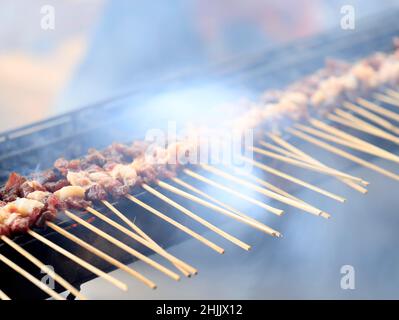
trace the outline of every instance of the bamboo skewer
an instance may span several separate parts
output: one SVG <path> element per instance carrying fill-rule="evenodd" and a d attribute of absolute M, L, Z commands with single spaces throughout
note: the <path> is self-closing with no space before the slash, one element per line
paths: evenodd
<path fill-rule="evenodd" d="M 51 222 L 47 222 L 47 226 L 54 230 L 73 242 L 82 247 L 93 254 L 99 257 L 107 262 L 124 271 L 145 284 L 152 289 L 156 289 L 156 284 L 138 272 L 105 253 L 65 230 Z"/>
<path fill-rule="evenodd" d="M 135 203 L 167 222 L 184 232 L 201 242 L 212 249 L 220 254 L 224 254 L 224 249 L 205 238 L 187 227 L 179 223 L 171 218 L 167 216 L 155 209 L 131 195 L 126 195 L 126 198 Z"/>
<path fill-rule="evenodd" d="M 0 237 L 2 241 L 3 241 L 23 256 L 36 266 L 41 270 L 50 276 L 63 287 L 67 290 L 73 295 L 81 300 L 87 300 L 87 298 L 82 294 L 68 282 L 52 270 L 50 269 L 43 263 L 19 245 L 6 236 L 4 235 Z"/>
<path fill-rule="evenodd" d="M 143 183 L 143 188 L 155 196 L 174 207 L 178 210 L 185 214 L 206 227 L 234 244 L 247 251 L 251 249 L 251 246 L 247 244 L 226 232 L 215 226 L 204 219 L 195 214 L 186 208 L 177 203 L 164 195 L 153 188 Z"/>
<path fill-rule="evenodd" d="M 150 249 L 156 253 L 163 257 L 169 261 L 173 264 L 176 264 L 183 267 L 184 272 L 185 276 L 189 276 L 197 273 L 198 271 L 184 262 L 170 254 L 164 250 L 159 250 L 159 246 L 155 246 L 153 243 L 149 242 L 133 232 L 119 224 L 113 220 L 107 217 L 98 211 L 89 207 L 85 209 L 98 218 L 102 220 L 123 233 L 127 235 L 142 245 Z"/>
<path fill-rule="evenodd" d="M 112 204 L 105 200 L 103 200 L 102 203 L 117 216 L 131 228 L 139 235 L 144 239 L 155 244 L 155 241 L 154 241 L 141 229 L 132 221 L 123 214 L 114 206 Z"/>
<path fill-rule="evenodd" d="M 390 89 L 385 89 L 385 93 L 396 99 L 399 99 L 399 91 L 397 91 Z"/>
<path fill-rule="evenodd" d="M 292 199 L 304 204 L 312 208 L 321 212 L 320 215 L 324 218 L 328 219 L 332 216 L 331 215 L 315 207 L 299 198 L 298 198 L 279 188 L 271 184 L 266 181 L 255 176 L 249 173 L 244 173 L 246 177 L 247 177 L 255 182 L 268 188 L 274 191 L 275 192 Z"/>
<path fill-rule="evenodd" d="M 255 152 L 271 158 L 279 160 L 290 164 L 299 167 L 313 171 L 328 175 L 339 178 L 343 178 L 352 180 L 358 182 L 364 181 L 363 179 L 346 174 L 343 173 L 334 169 L 326 168 L 309 164 L 302 161 L 300 161 L 279 155 L 257 147 L 251 147 L 250 149 Z"/>
<path fill-rule="evenodd" d="M 126 284 L 106 273 L 89 263 L 54 243 L 32 230 L 28 230 L 27 233 L 36 239 L 73 261 L 82 267 L 90 271 L 99 277 L 104 279 L 123 291 L 127 291 L 128 287 Z"/>
<path fill-rule="evenodd" d="M 399 181 L 399 175 L 384 169 L 373 164 L 365 160 L 355 156 L 345 151 L 335 147 L 325 142 L 308 135 L 300 131 L 293 129 L 287 128 L 287 131 L 296 136 L 300 138 L 318 146 L 328 151 L 338 155 L 349 160 L 375 171 L 395 180 Z"/>
<path fill-rule="evenodd" d="M 395 126 L 390 122 L 375 114 L 363 108 L 347 102 L 343 102 L 343 107 L 362 116 L 372 122 L 396 134 L 399 134 L 399 128 Z"/>
<path fill-rule="evenodd" d="M 186 192 L 175 187 L 162 181 L 158 181 L 158 185 L 163 188 L 176 194 L 214 210 L 215 211 L 223 214 L 238 221 L 246 224 L 273 236 L 280 237 L 281 235 L 279 232 L 259 222 L 254 219 L 249 219 L 240 215 L 231 212 L 214 204 L 204 200 Z"/>
<path fill-rule="evenodd" d="M 167 251 L 165 250 L 160 246 L 152 239 L 142 230 L 134 223 L 123 214 L 114 206 L 107 201 L 103 199 L 102 203 L 116 215 L 123 221 L 133 230 L 145 240 L 157 247 L 158 249 L 167 253 Z M 184 267 L 185 265 L 181 263 L 174 263 L 172 262 L 178 270 L 179 269 L 184 275 L 188 276 L 192 274 L 196 274 L 196 269 L 192 268 L 187 269 L 188 265 L 187 264 L 185 269 Z"/>
<path fill-rule="evenodd" d="M 392 142 L 399 145 L 399 138 L 385 131 L 363 121 L 355 117 L 347 117 L 347 120 L 332 114 L 326 116 L 333 121 L 354 129 L 360 131 L 373 135 Z M 338 114 L 342 114 L 342 112 L 337 111 Z M 351 120 L 348 119 L 351 118 Z"/>
<path fill-rule="evenodd" d="M 280 177 L 284 179 L 292 182 L 307 188 L 311 190 L 321 194 L 335 200 L 342 202 L 342 197 L 323 189 L 306 182 L 300 179 L 294 177 L 281 171 L 268 166 L 264 164 L 249 158 L 245 157 L 241 157 L 243 160 L 259 168 L 264 171 Z"/>
<path fill-rule="evenodd" d="M 352 140 L 345 140 L 345 138 L 335 136 L 333 132 L 328 132 L 331 134 L 303 125 L 298 124 L 294 127 L 301 129 L 301 130 L 319 137 L 324 139 L 362 152 L 371 154 L 375 156 L 399 163 L 399 157 L 389 152 L 363 140 L 356 138 L 356 139 L 360 140 L 359 142 Z M 327 127 L 332 128 L 340 133 L 347 135 L 342 131 L 327 125 L 323 123 Z M 349 137 L 355 138 L 356 137 L 349 135 Z"/>
<path fill-rule="evenodd" d="M 399 98 L 399 92 L 397 91 L 391 90 L 393 89 L 386 89 L 385 92 L 392 97 L 398 100 Z"/>
<path fill-rule="evenodd" d="M 1 261 L 22 276 L 46 293 L 51 297 L 56 300 L 64 300 L 66 299 L 46 285 L 46 284 L 40 281 L 25 270 L 6 257 L 4 255 L 0 254 L 0 261 Z"/>
<path fill-rule="evenodd" d="M 376 104 L 366 100 L 362 98 L 358 98 L 357 101 L 357 103 L 366 108 L 385 117 L 395 121 L 398 122 L 399 122 L 399 114 L 380 106 Z"/>
<path fill-rule="evenodd" d="M 6 301 L 10 301 L 11 300 L 10 297 L 8 297 L 1 289 L 0 291 L 0 300 Z"/>
<path fill-rule="evenodd" d="M 298 159 L 301 159 L 308 162 L 325 167 L 329 167 L 328 166 L 314 158 L 309 155 L 301 150 L 299 148 L 295 147 L 283 139 L 279 136 L 274 134 L 269 134 L 269 136 L 275 143 L 279 144 L 283 147 L 290 151 L 293 155 L 296 155 Z M 340 180 L 340 181 L 357 191 L 358 191 L 364 194 L 367 193 L 367 189 L 348 179 L 340 178 L 337 179 Z M 363 185 L 367 185 L 364 180 L 362 183 Z"/>
<path fill-rule="evenodd" d="M 180 276 L 175 273 L 167 268 L 158 263 L 144 255 L 115 238 L 109 235 L 103 231 L 91 224 L 74 214 L 66 210 L 66 215 L 79 224 L 90 230 L 111 243 L 135 257 L 139 259 L 158 270 L 173 279 L 177 281 L 180 279 Z"/>
<path fill-rule="evenodd" d="M 179 178 L 175 177 L 171 179 L 172 181 L 189 190 L 213 202 L 219 206 L 228 210 L 232 212 L 233 213 L 240 215 L 245 215 L 236 209 L 215 198 L 211 196 L 199 189 L 184 181 Z"/>
<path fill-rule="evenodd" d="M 377 93 L 373 95 L 378 100 L 383 102 L 394 106 L 399 107 L 399 101 L 396 99 L 392 97 L 382 94 Z"/>
<path fill-rule="evenodd" d="M 206 170 L 212 173 L 239 184 L 247 187 L 269 197 L 286 204 L 297 208 L 318 216 L 322 216 L 323 212 L 320 210 L 310 206 L 306 205 L 302 202 L 299 202 L 289 197 L 282 196 L 281 194 L 276 193 L 264 188 L 259 187 L 247 181 L 234 176 L 227 173 L 214 167 L 202 164 L 201 167 Z"/>
<path fill-rule="evenodd" d="M 252 198 L 225 186 L 211 180 L 188 169 L 184 169 L 183 172 L 188 175 L 198 180 L 224 191 L 244 200 L 245 200 L 258 206 L 279 216 L 283 215 L 283 210 L 277 209 L 262 202 Z"/>
<path fill-rule="evenodd" d="M 399 163 L 399 157 L 396 155 L 384 149 L 380 148 L 375 145 L 368 142 L 345 132 L 320 121 L 315 119 L 310 120 L 312 125 L 318 128 L 330 133 L 343 139 L 348 141 L 352 141 L 354 143 L 353 146 L 359 147 L 359 150 L 369 152 L 369 149 L 373 150 L 375 154 L 386 159 Z"/>
<path fill-rule="evenodd" d="M 274 145 L 263 140 L 262 140 L 258 142 L 260 143 L 259 144 L 269 149 L 279 153 L 288 157 L 295 158 L 293 159 L 301 160 L 301 157 L 299 157 L 288 150 L 285 149 Z"/>
<path fill-rule="evenodd" d="M 222 202 L 206 193 L 182 180 L 178 178 L 172 178 L 172 181 L 205 198 L 211 201 L 221 208 L 226 210 L 230 212 L 230 214 L 241 216 L 241 217 L 251 221 L 256 224 L 263 226 L 266 226 L 262 224 L 262 223 L 255 219 Z M 175 188 L 178 190 L 180 189 Z"/>

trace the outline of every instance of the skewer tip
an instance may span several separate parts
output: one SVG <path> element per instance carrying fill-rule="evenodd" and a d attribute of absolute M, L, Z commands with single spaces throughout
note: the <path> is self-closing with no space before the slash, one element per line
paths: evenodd
<path fill-rule="evenodd" d="M 330 219 L 331 217 L 331 215 L 325 212 L 322 212 L 321 211 L 320 216 L 326 219 Z"/>

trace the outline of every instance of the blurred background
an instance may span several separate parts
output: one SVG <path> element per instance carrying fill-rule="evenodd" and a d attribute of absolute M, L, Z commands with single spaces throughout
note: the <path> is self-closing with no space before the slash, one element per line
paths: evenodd
<path fill-rule="evenodd" d="M 115 1 L 97 0 L 46 0 L 2 0 L 0 14 L 0 131 L 10 129 L 94 102 L 149 81 L 180 72 L 217 63 L 233 57 L 252 53 L 296 39 L 311 36 L 330 28 L 339 26 L 341 15 L 340 10 L 343 5 L 350 4 L 356 8 L 356 18 L 374 14 L 398 5 L 398 0 L 374 1 L 270 0 L 173 0 L 167 1 L 119 0 Z M 51 6 L 54 10 L 54 29 L 43 30 L 41 23 L 48 12 L 42 11 L 44 6 Z"/>

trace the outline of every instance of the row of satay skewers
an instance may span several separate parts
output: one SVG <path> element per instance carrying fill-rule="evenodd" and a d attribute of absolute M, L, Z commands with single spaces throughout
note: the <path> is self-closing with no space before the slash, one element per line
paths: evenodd
<path fill-rule="evenodd" d="M 157 189 L 143 182 L 142 188 L 148 192 L 244 250 L 249 250 L 251 246 L 214 225 L 164 194 L 160 190 L 165 190 L 190 201 L 194 202 L 242 223 L 276 237 L 282 236 L 279 232 L 206 193 L 178 177 L 171 178 L 175 185 L 162 181 L 156 181 Z M 378 166 L 329 143 L 330 142 L 392 161 L 399 162 L 398 156 L 367 141 L 319 120 L 309 119 L 309 125 L 298 124 L 286 129 L 290 134 L 339 156 L 375 171 L 395 180 L 399 180 L 399 175 Z M 343 103 L 343 108 L 338 108 L 326 116 L 328 119 L 339 124 L 397 144 L 399 128 L 395 124 L 399 119 L 399 114 L 390 109 L 358 97 L 355 103 Z M 277 133 L 267 133 L 264 138 L 269 138 L 269 142 L 265 140 L 259 141 L 259 145 L 251 148 L 254 153 L 301 168 L 334 177 L 360 193 L 365 194 L 369 183 L 361 178 L 350 175 L 321 162 L 314 157 L 290 143 Z M 211 165 L 200 164 L 202 170 L 286 204 L 318 216 L 329 218 L 330 214 L 292 195 L 286 191 L 250 173 L 244 172 L 239 176 Z M 198 273 L 196 268 L 167 252 L 131 220 L 108 201 L 104 200 L 101 203 L 126 225 L 119 223 L 91 207 L 85 208 L 89 213 L 163 257 L 185 276 L 189 277 Z M 138 259 L 177 281 L 181 278 L 179 274 L 146 256 L 68 210 L 64 213 L 72 220 Z M 47 220 L 46 226 L 95 255 L 124 271 L 151 288 L 156 288 L 156 284 L 148 278 L 104 252 Z M 32 237 L 122 290 L 127 290 L 126 284 L 101 270 L 30 229 L 27 233 Z M 247 195 L 190 169 L 186 168 L 181 171 L 190 177 L 273 213 L 280 216 L 283 211 Z M 221 254 L 225 252 L 223 248 L 132 195 L 126 195 L 127 199 Z M 49 275 L 64 288 L 76 297 L 83 300 L 85 296 L 59 275 L 7 236 L 2 235 L 1 240 Z M 243 160 L 268 173 L 302 186 L 339 202 L 344 202 L 345 198 L 311 184 L 261 162 L 242 156 Z M 0 260 L 53 298 L 59 300 L 65 298 L 0 253 Z M 386 104 L 399 108 L 399 92 L 387 88 L 385 94 L 377 93 L 375 98 Z M 0 298 L 4 300 L 9 299 L 7 295 L 0 290 Z"/>

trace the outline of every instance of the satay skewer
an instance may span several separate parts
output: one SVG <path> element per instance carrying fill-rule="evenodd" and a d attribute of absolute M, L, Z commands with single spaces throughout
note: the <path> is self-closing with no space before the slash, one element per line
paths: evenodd
<path fill-rule="evenodd" d="M 343 107 L 353 112 L 358 114 L 372 122 L 396 134 L 399 134 L 399 128 L 397 127 L 387 120 L 363 108 L 348 102 L 344 102 Z"/>
<path fill-rule="evenodd" d="M 317 208 L 301 199 L 294 196 L 282 189 L 250 173 L 246 172 L 240 172 L 240 175 L 241 174 L 255 182 L 267 188 L 288 198 L 290 198 L 307 206 L 311 208 L 316 212 L 320 212 L 320 216 L 324 217 L 324 218 L 328 219 L 332 216 L 331 215 Z"/>
<path fill-rule="evenodd" d="M 389 133 L 370 124 L 362 122 L 364 121 L 355 117 L 348 117 L 344 118 L 337 116 L 333 114 L 326 116 L 331 120 L 338 123 L 356 130 L 364 132 L 392 142 L 399 145 L 399 138 Z M 342 114 L 342 113 L 337 110 L 337 114 Z M 351 118 L 351 120 L 348 119 Z"/>
<path fill-rule="evenodd" d="M 352 154 L 340 149 L 333 146 L 323 141 L 313 137 L 305 133 L 291 128 L 285 129 L 292 134 L 302 139 L 320 147 L 326 150 L 356 163 L 375 171 L 395 180 L 399 181 L 399 175 L 382 168 L 371 163 Z"/>
<path fill-rule="evenodd" d="M 264 171 L 280 177 L 284 179 L 292 182 L 302 186 L 323 195 L 335 200 L 338 201 L 342 202 L 342 197 L 339 196 L 333 193 L 311 184 L 300 179 L 294 177 L 279 170 L 273 168 L 264 164 L 249 158 L 241 156 L 242 160 L 255 166 Z"/>
<path fill-rule="evenodd" d="M 73 261 L 77 264 L 93 273 L 99 277 L 107 281 L 123 291 L 128 291 L 128 286 L 123 282 L 104 272 L 98 268 L 68 251 L 53 242 L 49 240 L 32 230 L 28 230 L 27 233 L 44 244 L 61 254 Z"/>
<path fill-rule="evenodd" d="M 385 92 L 386 93 L 392 97 L 396 99 L 399 99 L 399 91 L 397 91 L 390 89 L 386 89 Z"/>
<path fill-rule="evenodd" d="M 172 178 L 171 180 L 176 183 L 185 188 L 211 201 L 215 204 L 221 209 L 226 210 L 231 214 L 241 216 L 241 217 L 251 221 L 256 224 L 260 226 L 264 226 L 262 223 L 255 219 L 247 215 L 219 200 L 206 193 L 201 190 L 182 180 L 178 178 Z M 180 189 L 175 188 L 178 190 Z"/>
<path fill-rule="evenodd" d="M 299 160 L 303 161 L 303 159 L 299 156 L 295 154 L 290 151 L 285 149 L 282 147 L 271 144 L 264 140 L 260 140 L 259 143 L 262 146 L 280 154 L 289 157 Z"/>
<path fill-rule="evenodd" d="M 175 177 L 171 179 L 171 180 L 177 184 L 209 200 L 213 202 L 219 206 L 228 210 L 232 212 L 233 213 L 240 215 L 245 215 L 236 209 L 217 199 L 204 192 L 179 178 Z"/>
<path fill-rule="evenodd" d="M 373 96 L 378 100 L 383 102 L 394 106 L 399 107 L 399 100 L 396 99 L 392 97 L 382 94 L 377 93 Z"/>
<path fill-rule="evenodd" d="M 65 298 L 46 285 L 45 283 L 39 280 L 33 276 L 28 272 L 6 257 L 4 255 L 0 254 L 0 261 L 1 261 L 12 269 L 19 274 L 28 280 L 47 294 L 51 297 L 56 300 L 66 300 Z"/>
<path fill-rule="evenodd" d="M 165 251 L 167 254 L 167 251 L 160 246 L 139 227 L 123 214 L 114 206 L 112 204 L 105 200 L 101 202 L 118 217 L 128 226 L 140 236 L 145 240 L 151 243 L 155 246 L 160 250 Z M 192 274 L 189 269 L 188 271 L 181 263 L 173 263 L 177 269 L 178 269 L 185 275 L 190 275 Z M 193 267 L 192 271 L 196 270 Z"/>
<path fill-rule="evenodd" d="M 99 236 L 110 242 L 116 246 L 149 265 L 163 273 L 176 281 L 180 280 L 180 276 L 167 268 L 144 255 L 114 237 L 113 237 L 81 218 L 66 209 L 65 213 L 67 216 L 79 224 L 83 226 Z"/>
<path fill-rule="evenodd" d="M 47 226 L 49 227 L 71 241 L 87 250 L 88 251 L 104 260 L 114 266 L 124 271 L 135 278 L 143 283 L 152 289 L 156 289 L 156 284 L 138 272 L 117 260 L 109 255 L 86 242 L 60 227 L 51 222 L 47 222 Z"/>
<path fill-rule="evenodd" d="M 301 130 L 319 137 L 320 138 L 357 150 L 366 153 L 395 162 L 399 163 L 399 157 L 389 152 L 363 140 L 359 142 L 351 140 L 346 140 L 342 137 L 335 136 L 333 132 L 317 130 L 317 129 L 304 125 L 296 124 L 295 127 L 301 129 Z M 342 131 L 334 128 L 340 132 L 346 134 Z M 350 135 L 348 136 L 355 138 L 354 136 Z M 324 122 L 323 124 L 327 126 Z M 328 126 L 332 128 L 334 127 Z"/>
<path fill-rule="evenodd" d="M 221 190 L 231 194 L 237 197 L 247 201 L 256 205 L 262 208 L 279 216 L 281 216 L 282 215 L 284 211 L 265 204 L 265 203 L 243 194 L 233 189 L 211 180 L 197 173 L 196 173 L 189 169 L 184 169 L 183 172 L 188 175 L 196 179 L 214 187 Z"/>
<path fill-rule="evenodd" d="M 250 147 L 249 149 L 259 154 L 290 164 L 299 167 L 320 173 L 328 175 L 339 178 L 343 178 L 352 180 L 358 182 L 364 181 L 363 179 L 346 174 L 340 172 L 334 169 L 320 167 L 319 165 L 315 166 L 308 163 L 304 163 L 303 161 L 300 161 L 283 156 L 274 153 L 261 148 L 255 147 Z"/>
<path fill-rule="evenodd" d="M 180 230 L 186 233 L 204 244 L 220 254 L 224 254 L 224 249 L 207 239 L 185 226 L 176 221 L 162 213 L 145 203 L 135 197 L 131 195 L 126 195 L 126 198 L 147 210 L 148 211 L 155 215 L 174 226 Z"/>
<path fill-rule="evenodd" d="M 322 211 L 313 207 L 293 199 L 289 197 L 282 196 L 282 195 L 260 187 L 247 181 L 227 173 L 212 166 L 202 164 L 201 167 L 206 170 L 212 173 L 239 184 L 272 198 L 278 201 L 305 211 L 312 214 L 325 217 Z"/>
<path fill-rule="evenodd" d="M 150 249 L 161 256 L 169 261 L 173 264 L 176 264 L 183 267 L 184 272 L 185 276 L 190 276 L 198 273 L 198 271 L 194 268 L 186 263 L 175 257 L 166 251 L 161 249 L 160 251 L 159 246 L 155 246 L 153 243 L 149 242 L 133 232 L 111 219 L 106 216 L 98 211 L 90 207 L 85 209 L 95 216 L 128 236 L 142 245 Z"/>
<path fill-rule="evenodd" d="M 6 301 L 10 301 L 11 299 L 10 297 L 5 294 L 1 289 L 0 291 L 0 300 Z"/>
<path fill-rule="evenodd" d="M 328 166 L 296 147 L 289 143 L 285 140 L 279 136 L 275 134 L 269 134 L 269 137 L 276 143 L 280 145 L 290 151 L 290 155 L 297 158 L 298 160 L 303 159 L 301 160 L 325 167 L 329 167 Z M 363 194 L 367 193 L 367 189 L 352 181 L 348 179 L 342 178 L 337 178 L 342 182 L 353 189 Z M 363 181 L 360 183 L 367 186 L 369 183 Z"/>
<path fill-rule="evenodd" d="M 234 244 L 247 251 L 251 249 L 251 246 L 247 244 L 233 236 L 210 223 L 206 220 L 193 213 L 193 212 L 184 207 L 148 185 L 144 184 L 143 183 L 142 187 L 153 195 L 157 197 L 193 219 L 209 229 Z"/>
<path fill-rule="evenodd" d="M 254 219 L 249 219 L 238 214 L 230 212 L 230 211 L 216 205 L 205 200 L 195 196 L 182 190 L 162 181 L 158 181 L 158 185 L 163 188 L 169 191 L 185 198 L 192 201 L 209 208 L 215 211 L 225 215 L 238 221 L 246 224 L 252 227 L 262 231 L 268 234 L 273 236 L 280 237 L 281 235 L 279 232 L 262 223 L 261 223 Z"/>
<path fill-rule="evenodd" d="M 399 122 L 399 114 L 387 109 L 369 101 L 362 98 L 357 98 L 356 102 L 360 105 L 370 110 L 394 121 Z"/>
<path fill-rule="evenodd" d="M 47 274 L 58 283 L 76 297 L 81 300 L 87 300 L 87 298 L 82 294 L 74 287 L 70 283 L 60 276 L 53 270 L 49 269 L 45 264 L 31 254 L 19 245 L 6 236 L 2 235 L 4 236 L 0 236 L 0 239 L 19 253 L 36 266 L 41 270 Z"/>

